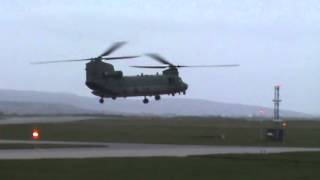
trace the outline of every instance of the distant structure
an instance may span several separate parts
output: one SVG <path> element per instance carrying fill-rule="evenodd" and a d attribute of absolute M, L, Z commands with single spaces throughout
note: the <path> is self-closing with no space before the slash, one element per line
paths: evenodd
<path fill-rule="evenodd" d="M 274 106 L 274 115 L 273 120 L 274 124 L 272 128 L 270 128 L 266 129 L 266 140 L 273 141 L 283 142 L 284 140 L 284 130 L 287 126 L 287 123 L 282 121 L 280 118 L 280 111 L 279 106 L 281 101 L 280 98 L 280 86 L 278 85 L 277 84 L 274 88 L 274 100 L 273 98 Z"/>
<path fill-rule="evenodd" d="M 280 87 L 281 86 L 277 85 L 273 88 L 275 89 L 273 103 L 274 101 L 274 115 L 273 120 L 278 122 L 283 121 L 280 118 L 280 110 L 279 108 L 281 100 L 280 97 Z"/>

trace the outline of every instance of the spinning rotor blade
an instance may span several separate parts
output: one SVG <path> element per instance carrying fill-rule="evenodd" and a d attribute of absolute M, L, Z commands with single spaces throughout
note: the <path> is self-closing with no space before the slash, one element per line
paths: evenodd
<path fill-rule="evenodd" d="M 146 55 L 163 64 L 164 64 L 168 65 L 166 67 L 184 68 L 187 67 L 232 67 L 239 66 L 238 64 L 234 64 L 220 65 L 189 65 L 191 66 L 185 65 L 175 65 L 171 63 L 158 54 L 152 53 L 148 54 L 146 54 Z M 143 66 L 143 68 L 147 68 L 148 67 L 153 68 L 157 67 L 155 68 L 162 68 L 165 66 Z"/>
<path fill-rule="evenodd" d="M 168 66 L 131 66 L 130 67 L 141 68 L 145 68 L 158 69 L 162 69 L 170 67 Z"/>
<path fill-rule="evenodd" d="M 116 50 L 118 49 L 125 44 L 127 43 L 125 42 L 116 42 L 109 48 L 105 51 L 99 56 L 94 58 L 79 59 L 73 60 L 65 60 L 49 61 L 45 61 L 31 62 L 31 64 L 45 64 L 54 63 L 69 62 L 86 61 L 90 61 L 107 60 L 116 60 L 127 59 L 136 58 L 140 56 L 128 56 L 110 57 L 103 57 L 110 54 Z"/>
<path fill-rule="evenodd" d="M 151 53 L 149 54 L 145 54 L 148 56 L 159 62 L 163 64 L 166 64 L 170 66 L 175 66 L 173 64 L 168 61 L 158 54 Z"/>
<path fill-rule="evenodd" d="M 106 56 L 110 54 L 115 51 L 127 43 L 125 42 L 117 42 L 112 45 L 99 56 L 98 57 L 100 58 L 104 56 Z"/>
<path fill-rule="evenodd" d="M 150 54 L 146 54 L 146 55 L 159 62 L 166 65 L 167 66 L 132 66 L 130 67 L 143 68 L 198 68 L 215 67 L 232 67 L 239 66 L 238 64 L 234 64 L 218 65 L 185 65 L 175 65 L 171 63 L 158 54 L 152 53 L 148 53 Z"/>
<path fill-rule="evenodd" d="M 101 60 L 114 60 L 127 59 L 136 58 L 141 56 L 136 55 L 138 56 L 128 56 L 114 57 L 102 57 Z"/>
<path fill-rule="evenodd" d="M 46 64 L 55 63 L 72 62 L 86 61 L 97 60 L 115 60 L 128 59 L 140 57 L 141 56 L 123 56 L 121 57 L 110 57 L 94 58 L 83 59 L 73 60 L 65 60 L 49 61 L 45 61 L 31 62 L 31 64 Z"/>
<path fill-rule="evenodd" d="M 192 66 L 180 65 L 179 65 L 173 67 L 182 68 L 210 68 L 215 67 L 213 68 L 220 67 L 236 67 L 241 65 L 238 64 L 229 64 L 225 65 L 190 65 Z"/>
<path fill-rule="evenodd" d="M 184 65 L 176 65 L 168 66 L 170 65 L 164 66 L 132 66 L 130 67 L 141 68 L 149 68 L 156 69 L 173 68 L 209 68 L 230 67 L 235 67 L 240 65 L 236 64 L 229 64 L 227 65 L 194 65 L 190 66 Z"/>
<path fill-rule="evenodd" d="M 89 59 L 85 59 L 71 60 L 64 60 L 50 61 L 45 61 L 31 62 L 31 64 L 46 64 L 55 63 L 70 62 L 83 61 L 87 61 L 94 60 L 94 58 L 87 58 Z"/>

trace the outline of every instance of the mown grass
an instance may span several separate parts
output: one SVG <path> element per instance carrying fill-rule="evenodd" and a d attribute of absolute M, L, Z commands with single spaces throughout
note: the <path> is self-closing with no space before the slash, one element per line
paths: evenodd
<path fill-rule="evenodd" d="M 283 154 L 274 154 L 270 155 L 266 154 L 252 155 L 219 155 L 179 158 L 169 157 L 143 158 L 111 158 L 89 159 L 69 159 L 37 160 L 6 160 L 0 161 L 0 178 L 13 180 L 17 179 L 32 180 L 51 180 L 76 179 L 80 180 L 95 179 L 107 179 L 118 180 L 137 179 L 141 180 L 145 179 L 160 180 L 166 179 L 175 180 L 186 180 L 193 179 L 210 180 L 214 179 L 225 180 L 246 180 L 250 179 L 269 180 L 316 180 L 320 179 L 320 153 L 287 153 Z"/>
<path fill-rule="evenodd" d="M 40 124 L 39 123 L 14 125 L 0 125 L 0 139 L 31 139 L 31 133 L 32 129 L 37 128 L 41 130 L 41 140 L 59 140 L 82 141 L 128 142 L 145 143 L 183 144 L 200 144 L 223 145 L 251 145 L 274 146 L 301 146 L 320 147 L 320 121 L 306 121 L 302 120 L 288 121 L 288 127 L 285 131 L 285 140 L 283 143 L 266 141 L 260 138 L 261 130 L 273 126 L 271 122 L 248 121 L 244 119 L 236 119 L 209 117 L 205 118 L 195 117 L 160 118 L 152 117 L 116 117 L 113 119 L 105 119 L 80 121 L 76 122 Z"/>

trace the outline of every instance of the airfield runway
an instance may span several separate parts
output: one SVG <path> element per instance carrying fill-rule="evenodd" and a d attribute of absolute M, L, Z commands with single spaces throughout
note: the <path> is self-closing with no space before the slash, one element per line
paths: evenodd
<path fill-rule="evenodd" d="M 44 159 L 87 158 L 117 157 L 159 157 L 163 156 L 178 157 L 183 157 L 195 155 L 225 154 L 241 154 L 248 153 L 252 154 L 267 153 L 300 152 L 305 151 L 320 151 L 320 148 L 310 148 L 288 147 L 258 147 L 236 146 L 220 146 L 198 145 L 179 145 L 157 144 L 145 144 L 125 143 L 85 142 L 76 142 L 54 141 L 42 141 L 12 140 L 0 140 L 0 144 L 46 144 L 69 145 L 86 145 L 86 147 L 50 148 L 18 149 L 4 149 L 0 150 L 0 159 Z M 88 145 L 92 145 L 92 147 L 87 147 Z"/>

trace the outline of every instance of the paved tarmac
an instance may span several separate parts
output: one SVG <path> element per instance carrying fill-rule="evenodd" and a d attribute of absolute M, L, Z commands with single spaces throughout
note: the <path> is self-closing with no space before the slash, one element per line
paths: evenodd
<path fill-rule="evenodd" d="M 163 156 L 172 157 L 183 157 L 195 155 L 225 154 L 243 154 L 248 153 L 252 154 L 267 153 L 300 152 L 313 151 L 320 151 L 320 148 L 285 147 L 260 147 L 238 146 L 221 146 L 199 145 L 180 145 L 158 144 L 148 144 L 126 143 L 116 143 L 94 142 L 83 142 L 49 141 L 39 141 L 15 140 L 0 140 L 0 144 L 49 144 L 82 145 L 92 145 L 92 147 L 53 148 L 17 149 L 6 149 L 0 150 L 0 159 L 55 159 L 78 158 L 92 158 L 115 157 L 159 157 Z M 97 146 L 104 146 L 102 147 L 95 147 Z"/>

